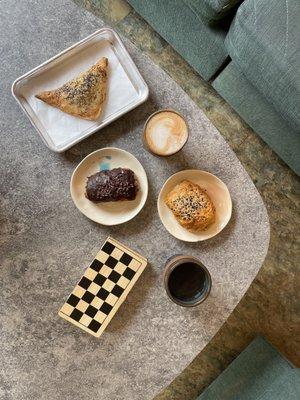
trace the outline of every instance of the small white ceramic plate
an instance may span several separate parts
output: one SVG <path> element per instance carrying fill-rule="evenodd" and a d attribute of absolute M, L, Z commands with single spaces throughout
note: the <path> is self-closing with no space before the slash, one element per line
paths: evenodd
<path fill-rule="evenodd" d="M 207 172 L 199 170 L 183 170 L 171 176 L 164 184 L 160 192 L 157 205 L 160 218 L 163 224 L 170 234 L 178 239 L 189 242 L 194 242 L 206 240 L 218 234 L 226 226 L 230 219 L 232 211 L 232 201 L 227 186 L 217 177 Z M 214 223 L 209 226 L 206 230 L 197 232 L 191 232 L 181 226 L 165 203 L 165 199 L 168 193 L 179 183 L 184 180 L 188 180 L 200 186 L 206 190 L 216 208 L 216 219 Z"/>
<path fill-rule="evenodd" d="M 84 158 L 74 171 L 71 180 L 70 186 L 71 196 L 77 208 L 88 218 L 102 225 L 117 225 L 128 221 L 135 217 L 143 207 L 146 201 L 148 193 L 148 183 L 146 174 L 144 169 L 140 162 L 131 154 L 127 151 L 111 147 L 97 150 Z M 132 201 L 125 201 L 102 203 L 93 203 L 85 197 L 85 189 L 88 175 L 89 176 L 104 169 L 112 169 L 117 167 L 128 168 L 134 172 L 138 181 L 139 189 L 136 199 Z"/>

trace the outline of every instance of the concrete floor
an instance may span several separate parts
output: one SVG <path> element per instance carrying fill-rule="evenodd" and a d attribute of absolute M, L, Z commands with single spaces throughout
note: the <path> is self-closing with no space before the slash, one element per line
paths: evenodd
<path fill-rule="evenodd" d="M 127 37 L 175 80 L 190 96 L 206 114 L 226 139 L 251 177 L 265 202 L 268 210 L 271 226 L 271 240 L 268 255 L 257 277 L 243 299 L 219 332 L 204 350 L 155 400 L 193 400 L 205 387 L 211 383 L 257 334 L 262 334 L 281 352 L 296 365 L 300 367 L 300 320 L 299 297 L 300 290 L 299 269 L 296 262 L 299 257 L 299 179 L 215 91 L 207 82 L 203 81 L 181 57 L 123 0 L 74 0 L 77 4 L 102 18 L 106 23 Z"/>

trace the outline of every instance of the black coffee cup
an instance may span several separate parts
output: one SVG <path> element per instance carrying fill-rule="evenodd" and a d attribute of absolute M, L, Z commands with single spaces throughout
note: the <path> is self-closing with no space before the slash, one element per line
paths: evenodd
<path fill-rule="evenodd" d="M 181 255 L 176 255 L 167 261 L 164 274 L 164 283 L 167 294 L 172 301 L 181 306 L 188 307 L 193 307 L 198 305 L 204 301 L 209 295 L 211 288 L 211 277 L 206 267 L 197 259 L 193 257 Z"/>

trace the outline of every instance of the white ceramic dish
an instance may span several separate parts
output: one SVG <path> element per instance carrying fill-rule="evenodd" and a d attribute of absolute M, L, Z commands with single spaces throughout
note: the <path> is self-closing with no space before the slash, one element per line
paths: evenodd
<path fill-rule="evenodd" d="M 133 155 L 126 151 L 116 148 L 110 147 L 97 150 L 90 154 L 81 161 L 72 174 L 70 185 L 71 196 L 77 208 L 88 218 L 102 225 L 115 225 L 127 222 L 137 215 L 144 205 L 146 201 L 148 193 L 148 183 L 146 173 L 142 165 Z M 97 172 L 102 169 L 112 169 L 118 167 L 129 168 L 135 173 L 139 186 L 139 190 L 136 199 L 132 201 L 125 201 L 102 203 L 93 203 L 85 197 L 85 189 L 87 177 Z"/>
<path fill-rule="evenodd" d="M 157 203 L 159 216 L 163 224 L 170 234 L 178 239 L 189 242 L 193 242 L 202 241 L 211 238 L 221 232 L 230 220 L 232 209 L 232 203 L 229 191 L 226 185 L 218 178 L 212 174 L 201 170 L 183 170 L 171 176 L 164 184 L 160 192 Z M 177 221 L 172 212 L 167 206 L 164 201 L 167 194 L 182 180 L 189 180 L 207 190 L 208 193 L 216 208 L 216 221 L 205 230 L 197 232 L 191 232 L 182 227 Z"/>
<path fill-rule="evenodd" d="M 68 48 L 32 70 L 15 80 L 12 86 L 12 93 L 15 98 L 47 146 L 55 152 L 62 152 L 110 123 L 142 103 L 148 98 L 149 89 L 117 33 L 109 28 L 103 28 Z M 96 121 L 89 121 L 66 114 L 59 110 L 46 104 L 35 98 L 35 94 L 41 91 L 57 88 L 63 84 L 89 68 L 102 57 L 108 57 L 108 90 L 107 97 L 102 114 Z"/>

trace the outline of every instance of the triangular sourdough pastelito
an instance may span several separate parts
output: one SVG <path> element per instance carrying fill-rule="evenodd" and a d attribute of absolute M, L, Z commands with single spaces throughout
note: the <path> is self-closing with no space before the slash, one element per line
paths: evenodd
<path fill-rule="evenodd" d="M 106 98 L 107 82 L 107 76 L 108 58 L 103 57 L 87 71 L 82 73 L 59 88 L 54 90 L 46 91 L 37 94 L 36 97 L 41 100 L 50 105 L 58 108 L 64 112 L 74 116 L 89 120 L 96 120 L 100 115 Z"/>
<path fill-rule="evenodd" d="M 108 237 L 101 249 L 76 286 L 65 303 L 59 311 L 59 316 L 94 336 L 99 338 L 113 317 L 144 270 L 148 260 L 111 237 Z"/>

